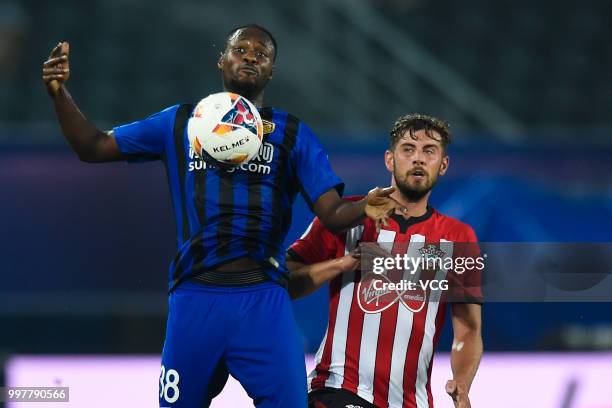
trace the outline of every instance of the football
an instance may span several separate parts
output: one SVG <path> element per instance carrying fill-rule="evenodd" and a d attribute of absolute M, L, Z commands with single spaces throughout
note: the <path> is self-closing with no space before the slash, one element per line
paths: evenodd
<path fill-rule="evenodd" d="M 209 164 L 223 168 L 237 166 L 247 162 L 257 155 L 263 138 L 263 125 L 262 120 L 255 106 L 245 98 L 235 93 L 223 92 L 207 96 L 196 105 L 188 122 L 187 130 L 190 146 L 197 156 L 201 157 Z"/>

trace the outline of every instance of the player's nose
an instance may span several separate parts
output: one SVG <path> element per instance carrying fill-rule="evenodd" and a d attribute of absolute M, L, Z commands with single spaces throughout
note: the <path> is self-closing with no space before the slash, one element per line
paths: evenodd
<path fill-rule="evenodd" d="M 423 166 L 425 165 L 425 161 L 424 160 L 420 154 L 415 154 L 415 155 L 413 158 L 413 164 L 416 166 Z"/>
<path fill-rule="evenodd" d="M 413 159 L 413 164 L 423 165 L 425 162 L 424 157 L 424 153 L 417 149 L 415 149 L 412 159 Z"/>
<path fill-rule="evenodd" d="M 254 54 L 255 53 L 249 52 L 244 55 L 244 61 L 250 63 L 250 64 L 254 64 L 257 63 L 257 59 Z"/>

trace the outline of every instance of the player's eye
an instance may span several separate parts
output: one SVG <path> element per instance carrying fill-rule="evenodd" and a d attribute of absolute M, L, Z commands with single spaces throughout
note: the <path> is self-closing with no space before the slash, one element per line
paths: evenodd
<path fill-rule="evenodd" d="M 245 51 L 246 50 L 242 47 L 236 47 L 235 49 L 234 47 L 234 52 L 239 53 L 244 53 Z"/>
<path fill-rule="evenodd" d="M 257 57 L 262 58 L 266 58 L 269 56 L 265 53 L 260 51 L 258 52 L 257 53 Z"/>

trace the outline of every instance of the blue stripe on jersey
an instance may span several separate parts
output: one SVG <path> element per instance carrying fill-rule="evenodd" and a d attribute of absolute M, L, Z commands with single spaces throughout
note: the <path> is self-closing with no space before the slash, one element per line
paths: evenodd
<path fill-rule="evenodd" d="M 176 219 L 177 239 L 177 247 L 179 247 L 187 241 L 190 235 L 190 231 L 186 228 L 188 224 L 188 217 L 185 211 L 184 201 L 185 193 L 185 187 L 181 180 L 183 177 L 180 173 L 180 169 L 185 167 L 185 154 L 177 154 L 177 149 L 184 151 L 188 144 L 183 135 L 186 134 L 185 126 L 186 120 L 189 116 L 192 110 L 192 105 L 179 105 L 174 118 L 173 131 L 171 137 L 167 138 L 165 145 L 165 149 L 164 159 L 173 206 Z"/>
<path fill-rule="evenodd" d="M 182 200 L 179 183 L 178 168 L 174 144 L 171 138 L 170 140 L 171 143 L 167 143 L 166 148 L 166 153 L 164 157 L 164 162 L 171 198 L 173 210 L 175 216 L 177 236 L 177 247 L 180 247 L 183 242 L 183 231 Z"/>

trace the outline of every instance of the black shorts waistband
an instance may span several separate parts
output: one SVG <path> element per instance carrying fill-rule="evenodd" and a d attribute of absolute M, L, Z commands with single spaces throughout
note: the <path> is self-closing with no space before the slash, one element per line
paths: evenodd
<path fill-rule="evenodd" d="M 256 268 L 254 269 L 239 271 L 224 271 L 206 270 L 198 273 L 189 279 L 192 281 L 204 284 L 218 286 L 244 286 L 266 282 L 273 281 L 264 270 L 263 268 Z"/>

